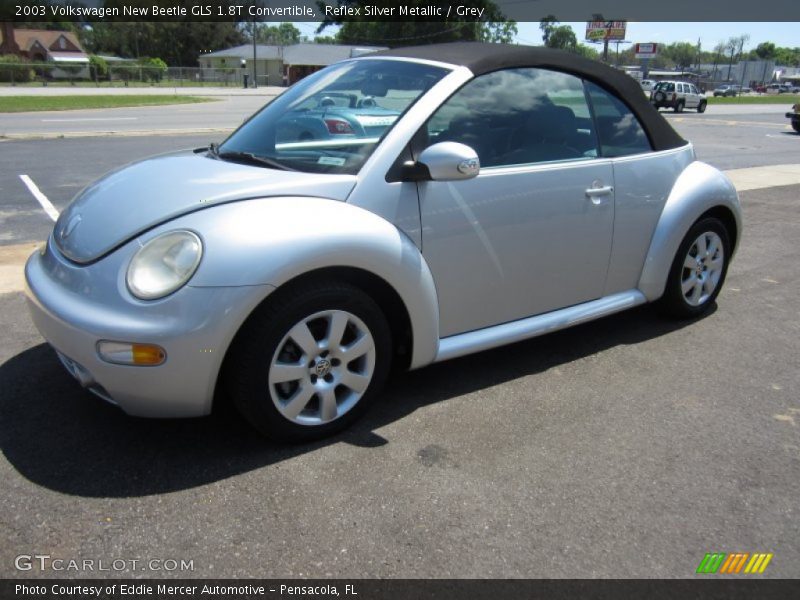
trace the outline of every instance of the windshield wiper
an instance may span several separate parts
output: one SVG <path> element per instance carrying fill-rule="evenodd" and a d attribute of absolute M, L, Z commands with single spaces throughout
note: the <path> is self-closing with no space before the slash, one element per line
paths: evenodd
<path fill-rule="evenodd" d="M 218 151 L 214 154 L 221 159 L 226 159 L 244 161 L 254 164 L 281 170 L 293 171 L 295 170 L 279 162 L 269 158 L 256 155 L 250 152 L 230 151 L 219 153 Z"/>
<path fill-rule="evenodd" d="M 211 142 L 208 147 L 208 151 L 214 156 L 218 156 L 219 152 L 219 147 L 218 143 L 214 142 Z"/>

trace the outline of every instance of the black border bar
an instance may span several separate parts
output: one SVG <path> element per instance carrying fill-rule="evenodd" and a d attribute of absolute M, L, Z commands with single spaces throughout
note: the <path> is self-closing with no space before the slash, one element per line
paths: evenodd
<path fill-rule="evenodd" d="M 0 21 L 71 21 L 80 22 L 107 21 L 154 21 L 171 22 L 194 21 L 227 21 L 320 22 L 326 20 L 344 22 L 352 20 L 365 21 L 490 21 L 493 7 L 507 18 L 520 22 L 537 22 L 550 15 L 562 22 L 588 21 L 600 17 L 604 20 L 714 22 L 800 22 L 800 3 L 796 0 L 727 0 L 723 1 L 671 0 L 667 2 L 653 2 L 649 0 L 0 0 Z M 103 9 L 103 14 L 87 10 Z M 154 16 L 154 6 L 159 14 Z"/>
<path fill-rule="evenodd" d="M 800 580 L 742 578 L 735 579 L 711 578 L 696 579 L 608 580 L 546 580 L 524 579 L 499 580 L 447 579 L 422 580 L 416 579 L 377 580 L 373 579 L 295 580 L 255 579 L 174 579 L 164 580 L 128 579 L 0 579 L 0 599 L 78 600 L 100 599 L 105 600 L 173 600 L 177 599 L 218 600 L 292 599 L 407 600 L 494 600 L 583 599 L 611 600 L 640 599 L 657 600 L 664 599 L 775 600 L 800 597 Z M 228 593 L 202 592 L 206 586 L 211 590 Z"/>

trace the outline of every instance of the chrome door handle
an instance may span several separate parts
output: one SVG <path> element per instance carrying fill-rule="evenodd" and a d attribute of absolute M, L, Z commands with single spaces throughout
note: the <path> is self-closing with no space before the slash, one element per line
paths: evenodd
<path fill-rule="evenodd" d="M 598 205 L 602 202 L 602 197 L 605 196 L 610 195 L 614 190 L 613 186 L 603 186 L 599 187 L 595 187 L 591 188 L 585 190 L 586 196 L 591 200 L 593 204 Z"/>

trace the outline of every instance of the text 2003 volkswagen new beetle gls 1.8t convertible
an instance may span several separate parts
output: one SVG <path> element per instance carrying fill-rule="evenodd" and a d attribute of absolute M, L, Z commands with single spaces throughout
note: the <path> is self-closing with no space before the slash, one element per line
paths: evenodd
<path fill-rule="evenodd" d="M 412 369 L 531 337 L 656 300 L 674 316 L 701 316 L 715 301 L 741 234 L 740 208 L 735 188 L 721 172 L 696 160 L 694 151 L 648 103 L 634 79 L 597 62 L 547 49 L 479 44 L 448 44 L 386 51 L 332 65 L 302 80 L 263 108 L 220 145 L 151 158 L 114 171 L 81 192 L 59 218 L 45 248 L 31 257 L 26 266 L 29 302 L 35 324 L 79 383 L 134 416 L 185 417 L 209 414 L 214 398 L 231 400 L 258 430 L 280 440 L 304 440 L 331 434 L 354 421 L 379 394 L 391 365 Z M 335 100 L 349 98 L 344 110 Z"/>

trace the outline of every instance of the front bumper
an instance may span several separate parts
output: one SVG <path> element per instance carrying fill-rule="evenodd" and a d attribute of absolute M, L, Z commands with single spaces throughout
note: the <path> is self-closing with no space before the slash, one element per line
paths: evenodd
<path fill-rule="evenodd" d="M 240 325 L 253 309 L 271 290 L 271 286 L 257 286 L 204 288 L 187 286 L 160 301 L 143 302 L 127 297 L 114 285 L 117 281 L 112 272 L 119 269 L 118 260 L 108 258 L 92 265 L 82 267 L 70 263 L 58 255 L 50 242 L 45 253 L 33 253 L 25 267 L 27 299 L 34 324 L 46 340 L 54 347 L 67 370 L 87 389 L 117 405 L 128 414 L 147 417 L 188 417 L 205 415 L 211 411 L 218 374 L 226 351 Z M 163 365 L 156 366 L 126 366 L 105 362 L 98 355 L 96 345 L 101 340 L 157 344 L 166 350 L 167 358 Z"/>
<path fill-rule="evenodd" d="M 800 113 L 788 112 L 786 114 L 785 112 L 785 117 L 789 118 L 793 120 L 800 120 Z"/>

